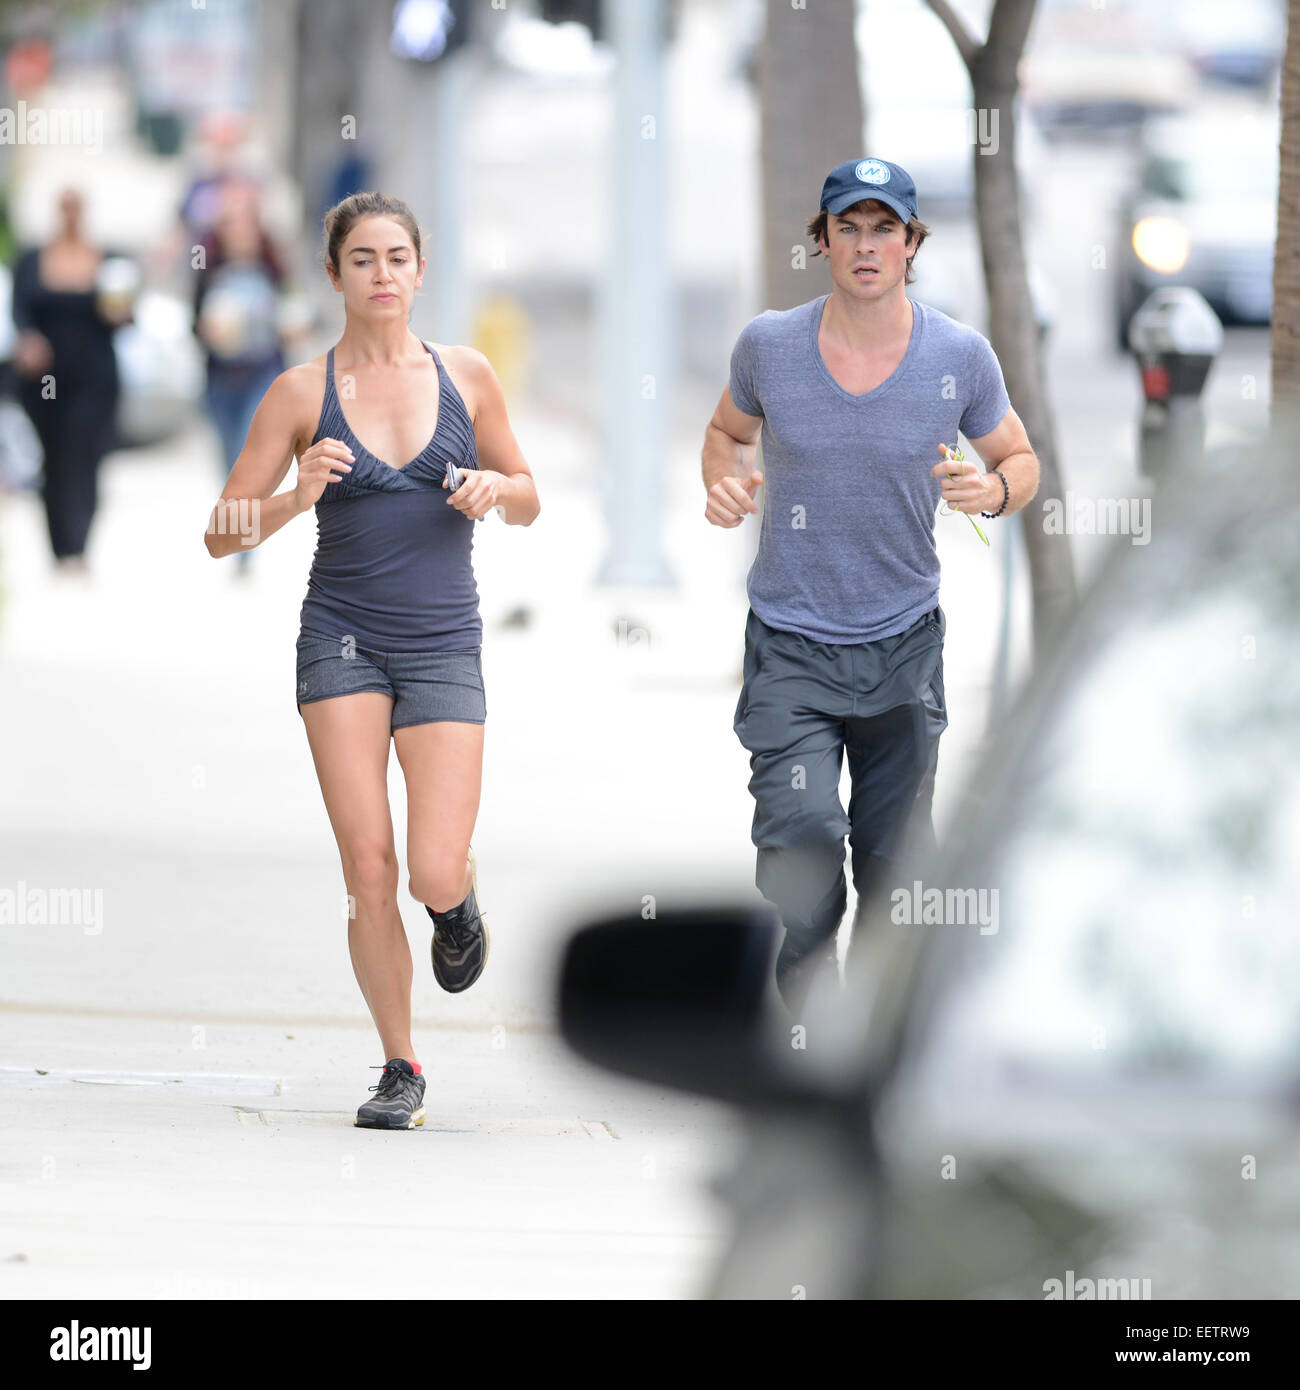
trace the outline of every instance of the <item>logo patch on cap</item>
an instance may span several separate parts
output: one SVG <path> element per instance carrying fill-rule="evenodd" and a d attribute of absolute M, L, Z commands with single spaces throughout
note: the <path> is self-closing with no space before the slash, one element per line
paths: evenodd
<path fill-rule="evenodd" d="M 888 167 L 878 160 L 874 159 L 867 159 L 859 163 L 854 170 L 856 178 L 861 181 L 873 184 L 882 184 L 888 182 L 891 176 Z"/>

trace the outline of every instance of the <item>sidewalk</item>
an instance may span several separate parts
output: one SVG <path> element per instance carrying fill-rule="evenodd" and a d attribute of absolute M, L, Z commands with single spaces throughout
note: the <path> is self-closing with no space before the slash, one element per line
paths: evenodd
<path fill-rule="evenodd" d="M 498 1050 L 487 1030 L 424 1029 L 428 1116 L 422 1129 L 392 1135 L 351 1126 L 371 1051 L 364 1031 L 334 1023 L 199 1024 L 165 1016 L 116 1019 L 7 1011 L 8 1057 L 43 1066 L 44 1078 L 23 1066 L 0 1069 L 7 1132 L 0 1293 L 7 1298 L 624 1298 L 697 1297 L 722 1231 L 702 1184 L 725 1140 L 705 1102 L 668 1101 L 572 1063 L 555 1037 L 510 1032 Z M 191 1048 L 193 1026 L 206 1031 L 204 1050 Z"/>
<path fill-rule="evenodd" d="M 199 431 L 161 450 L 111 456 L 91 550 L 92 584 L 51 576 L 38 499 L 11 497 L 0 510 L 7 596 L 0 653 L 8 710 L 0 745 L 11 794 L 0 806 L 0 887 L 100 892 L 99 932 L 79 926 L 2 925 L 6 1043 L 0 1063 L 6 1113 L 0 1295 L 35 1296 L 433 1296 L 688 1297 L 698 1292 L 726 1231 L 705 1183 L 726 1166 L 739 1126 L 726 1108 L 621 1082 L 572 1060 L 554 1031 L 554 979 L 559 946 L 586 913 L 755 897 L 747 756 L 732 734 L 747 606 L 741 584 L 750 538 L 705 524 L 695 440 L 677 439 L 664 542 L 682 586 L 673 593 L 611 593 L 590 587 L 603 547 L 592 458 L 543 415 L 519 411 L 515 429 L 539 479 L 544 512 L 531 529 L 481 522 L 476 540 L 489 711 L 482 806 L 474 841 L 494 949 L 487 974 L 466 996 L 445 996 L 430 979 L 427 917 L 399 882 L 415 963 L 415 1036 L 429 1079 L 425 1130 L 393 1135 L 356 1131 L 351 1119 L 382 1061 L 347 958 L 339 862 L 294 700 L 293 639 L 315 536 L 311 519 L 300 519 L 256 552 L 247 581 L 202 549 L 202 529 L 218 486 L 210 441 Z M 941 519 L 950 725 L 942 746 L 937 802 L 947 802 L 981 732 L 997 615 L 997 563 L 963 520 Z M 405 792 L 395 757 L 389 779 L 399 857 L 405 865 Z M 526 603 L 528 625 L 503 629 L 499 619 Z"/>

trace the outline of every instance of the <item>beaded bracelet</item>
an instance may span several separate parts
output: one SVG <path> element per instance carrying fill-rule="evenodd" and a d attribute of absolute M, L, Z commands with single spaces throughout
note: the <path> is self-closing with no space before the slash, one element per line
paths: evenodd
<path fill-rule="evenodd" d="M 981 511 L 980 515 L 986 518 L 992 519 L 1001 515 L 1006 509 L 1009 502 L 1009 488 L 1006 478 L 1000 470 L 995 469 L 990 471 L 999 478 L 1002 484 L 1004 496 L 1000 507 L 995 512 Z"/>

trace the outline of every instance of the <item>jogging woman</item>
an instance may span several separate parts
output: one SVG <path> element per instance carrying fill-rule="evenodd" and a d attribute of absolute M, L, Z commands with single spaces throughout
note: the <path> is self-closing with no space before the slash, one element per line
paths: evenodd
<path fill-rule="evenodd" d="M 495 508 L 508 524 L 529 525 L 541 510 L 531 473 L 510 428 L 500 385 L 486 357 L 469 347 L 434 347 L 412 334 L 407 321 L 425 270 L 418 224 L 403 201 L 370 192 L 346 198 L 325 216 L 326 270 L 347 312 L 343 335 L 327 354 L 279 374 L 254 415 L 248 437 L 210 521 L 205 543 L 214 558 L 262 541 L 314 505 L 319 533 L 297 640 L 297 700 L 338 847 L 349 899 L 349 954 L 387 1058 L 374 1097 L 358 1109 L 357 1126 L 406 1129 L 423 1123 L 425 1081 L 410 1033 L 412 960 L 397 901 L 398 869 L 387 789 L 388 740 L 395 744 L 407 787 L 409 890 L 431 915 L 433 974 L 444 989 L 461 992 L 479 977 L 489 952 L 470 842 L 480 798 L 485 702 L 481 662 L 481 623 L 471 557 L 475 523 Z M 296 488 L 273 496 L 294 457 L 298 460 Z M 452 472 L 464 472 L 459 488 L 448 486 Z"/>

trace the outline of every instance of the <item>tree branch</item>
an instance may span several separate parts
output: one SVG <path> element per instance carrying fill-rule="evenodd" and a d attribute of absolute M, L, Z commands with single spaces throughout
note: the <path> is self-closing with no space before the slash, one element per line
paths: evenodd
<path fill-rule="evenodd" d="M 963 21 L 953 10 L 947 0 L 925 0 L 928 6 L 948 30 L 968 70 L 973 73 L 973 66 L 982 47 L 981 43 L 966 27 Z"/>
<path fill-rule="evenodd" d="M 989 21 L 989 43 L 1000 50 L 1013 64 L 1018 62 L 1024 51 L 1028 32 L 1036 10 L 1037 0 L 995 0 L 994 8 Z"/>

